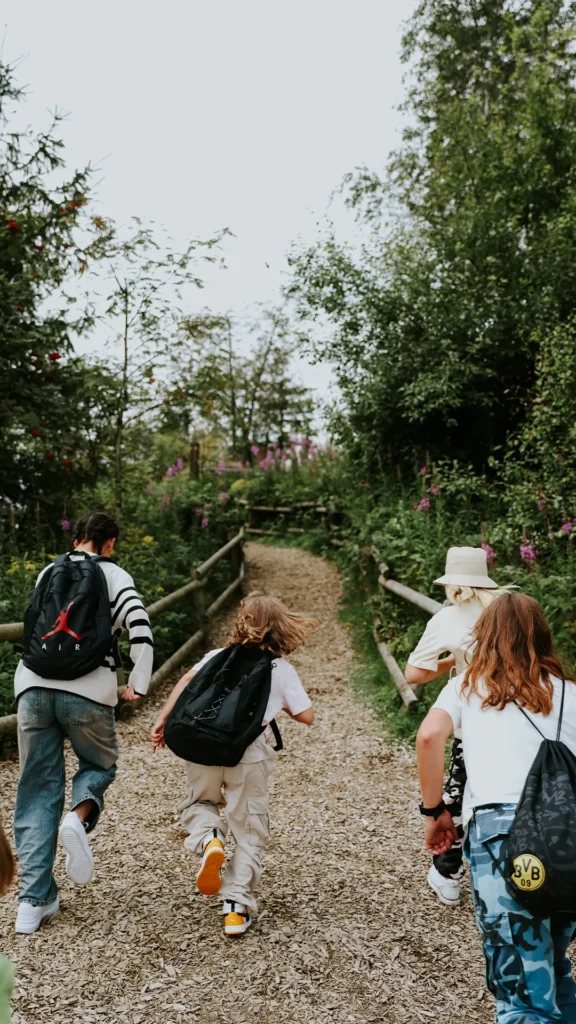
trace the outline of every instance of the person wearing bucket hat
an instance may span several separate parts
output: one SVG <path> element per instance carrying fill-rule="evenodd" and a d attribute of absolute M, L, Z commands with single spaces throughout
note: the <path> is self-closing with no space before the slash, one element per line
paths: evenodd
<path fill-rule="evenodd" d="M 459 674 L 468 666 L 467 653 L 471 645 L 474 626 L 485 608 L 500 594 L 509 592 L 510 587 L 501 587 L 488 575 L 487 556 L 483 548 L 465 547 L 451 547 L 447 553 L 445 571 L 434 583 L 445 587 L 449 604 L 431 618 L 418 644 L 409 657 L 405 672 L 406 679 L 411 684 L 425 684 L 448 672 Z M 459 837 L 447 852 L 434 856 L 427 881 L 442 903 L 449 906 L 458 906 L 460 901 L 460 880 L 464 871 L 462 849 L 463 842 L 462 805 L 466 776 L 461 735 L 457 733 L 454 740 L 448 778 L 443 799 L 452 816 Z M 430 809 L 423 808 L 423 813 Z"/>

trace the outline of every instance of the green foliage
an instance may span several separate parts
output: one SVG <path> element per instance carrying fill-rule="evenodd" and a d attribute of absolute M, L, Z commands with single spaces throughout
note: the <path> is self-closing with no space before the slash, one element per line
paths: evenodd
<path fill-rule="evenodd" d="M 203 315 L 185 318 L 180 325 L 180 345 L 177 375 L 187 381 L 186 396 L 179 410 L 165 410 L 164 418 L 169 424 L 175 417 L 183 429 L 190 432 L 192 425 L 195 439 L 207 434 L 217 438 L 232 458 L 251 465 L 255 462 L 254 448 L 285 448 L 294 433 L 308 432 L 314 412 L 310 390 L 295 381 L 291 361 L 297 349 L 296 340 L 292 337 L 288 318 L 280 311 L 265 308 L 260 316 L 243 328 L 228 316 Z M 245 355 L 247 339 L 251 344 L 249 354 Z"/>
<path fill-rule="evenodd" d="M 231 537 L 244 520 L 243 509 L 225 495 L 221 480 L 212 475 L 200 481 L 190 480 L 183 471 L 172 477 L 130 493 L 125 506 L 125 525 L 117 549 L 117 561 L 132 575 L 146 606 L 189 581 L 191 569 L 204 561 Z M 50 553 L 36 549 L 33 554 L 13 554 L 0 559 L 2 586 L 0 602 L 0 622 L 20 622 L 39 572 L 53 558 L 70 547 L 70 530 L 63 530 Z M 184 601 L 153 622 L 156 664 L 160 664 L 189 637 L 197 626 L 191 604 Z M 0 715 L 13 712 L 13 676 L 22 649 L 19 644 L 0 643 Z M 223 559 L 210 575 L 206 595 L 208 605 L 229 583 L 229 562 Z M 90 502 L 108 508 L 113 497 L 113 483 L 107 483 L 89 494 Z M 130 664 L 127 647 L 124 643 L 124 662 L 128 669 Z M 79 508 L 85 508 L 80 497 Z"/>
<path fill-rule="evenodd" d="M 426 0 L 418 8 L 404 42 L 405 58 L 412 62 L 411 86 L 406 106 L 409 118 L 401 150 L 394 156 L 384 181 L 365 170 L 348 179 L 348 197 L 369 229 L 364 247 L 356 254 L 331 238 L 293 256 L 293 288 L 315 357 L 332 359 L 343 396 L 343 406 L 334 417 L 334 429 L 341 442 L 374 473 L 399 467 L 408 480 L 418 462 L 441 458 L 473 464 L 477 471 L 491 471 L 490 457 L 509 448 L 530 414 L 544 336 L 561 332 L 573 313 L 576 296 L 576 268 L 572 256 L 576 226 L 574 178 L 576 167 L 576 53 L 573 46 L 574 4 L 557 0 L 533 0 L 529 3 Z M 330 325 L 320 334 L 313 324 Z"/>

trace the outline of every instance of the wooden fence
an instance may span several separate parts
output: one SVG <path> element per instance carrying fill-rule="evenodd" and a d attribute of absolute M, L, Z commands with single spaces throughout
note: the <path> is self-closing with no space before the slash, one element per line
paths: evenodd
<path fill-rule="evenodd" d="M 231 597 L 242 585 L 244 578 L 244 565 L 243 548 L 245 531 L 243 526 L 238 534 L 212 555 L 201 565 L 191 570 L 192 581 L 148 606 L 146 610 L 151 620 L 155 619 L 185 598 L 190 597 L 195 609 L 198 625 L 196 632 L 152 674 L 147 694 L 152 692 L 171 675 L 206 638 L 211 621 Z M 212 569 L 225 557 L 229 557 L 234 578 L 227 588 L 206 608 L 205 604 L 205 589 L 208 577 Z M 23 637 L 23 623 L 0 624 L 0 641 L 20 641 Z M 17 726 L 17 714 L 0 717 L 0 736 L 15 733 Z M 119 688 L 119 696 L 124 688 L 122 684 Z"/>

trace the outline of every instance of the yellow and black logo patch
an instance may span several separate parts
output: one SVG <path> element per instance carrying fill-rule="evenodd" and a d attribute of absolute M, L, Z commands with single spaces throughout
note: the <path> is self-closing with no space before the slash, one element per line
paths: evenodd
<path fill-rule="evenodd" d="M 514 859 L 513 864 L 514 870 L 512 875 L 512 879 L 517 887 L 525 891 L 534 891 L 541 887 L 545 880 L 546 874 L 544 866 L 540 860 L 533 854 L 528 853 L 519 856 Z"/>

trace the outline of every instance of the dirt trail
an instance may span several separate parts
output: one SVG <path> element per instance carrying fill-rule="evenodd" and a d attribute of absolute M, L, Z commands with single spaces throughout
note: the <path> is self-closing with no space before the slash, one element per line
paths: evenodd
<path fill-rule="evenodd" d="M 183 769 L 168 751 L 152 756 L 147 736 L 159 697 L 120 728 L 121 754 L 118 779 L 110 791 L 106 812 L 93 840 L 98 876 L 85 890 L 67 883 L 60 854 L 56 870 L 61 886 L 62 913 L 33 937 L 18 937 L 12 932 L 16 905 L 15 892 L 1 901 L 0 922 L 3 950 L 15 964 L 17 976 L 14 1024 L 248 1024 L 345 1024 L 438 1022 L 488 1022 L 494 1018 L 490 999 L 484 995 L 482 961 L 468 893 L 462 910 L 443 909 L 426 887 L 413 753 L 387 741 L 372 713 L 360 703 L 347 684 L 353 660 L 345 628 L 336 619 L 341 586 L 334 566 L 302 551 L 248 545 L 249 582 L 281 597 L 296 610 L 315 614 L 321 624 L 309 646 L 292 658 L 316 707 L 317 723 L 312 730 L 283 720 L 285 750 L 277 763 L 271 805 L 272 838 L 266 853 L 259 922 L 240 941 L 223 938 L 217 902 L 193 895 L 196 859 L 185 852 L 176 810 L 181 795 Z M 13 804 L 17 766 L 1 765 L 5 819 Z M 214 642 L 226 637 L 227 621 L 216 629 Z"/>

